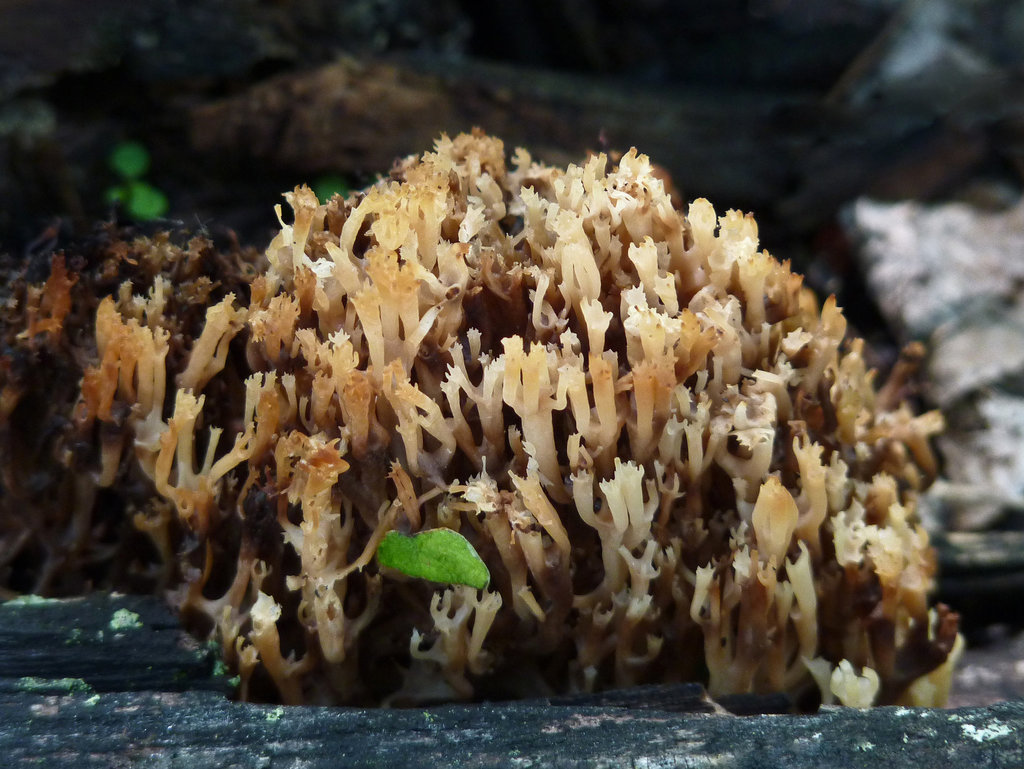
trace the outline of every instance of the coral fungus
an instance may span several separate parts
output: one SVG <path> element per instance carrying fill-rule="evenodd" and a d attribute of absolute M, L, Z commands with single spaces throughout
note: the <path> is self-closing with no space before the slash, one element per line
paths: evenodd
<path fill-rule="evenodd" d="M 382 704 L 586 691 L 648 682 L 703 681 L 711 693 L 788 692 L 798 701 L 937 704 L 945 698 L 957 638 L 955 614 L 926 605 L 936 566 L 927 535 L 914 519 L 915 495 L 935 473 L 928 442 L 942 419 L 877 399 L 860 340 L 844 341 L 846 323 L 833 298 L 819 306 L 800 276 L 759 248 L 755 220 L 732 210 L 720 218 L 705 199 L 678 211 L 647 158 L 633 150 L 613 164 L 602 154 L 562 170 L 539 164 L 519 149 L 507 167 L 502 142 L 478 133 L 439 140 L 434 151 L 398 163 L 389 177 L 359 193 L 322 202 L 305 186 L 285 196 L 294 213 L 266 251 L 268 270 L 251 281 L 248 300 L 230 294 L 209 305 L 202 328 L 172 367 L 164 300 L 120 294 L 99 304 L 96 325 L 98 363 L 83 378 L 78 424 L 115 425 L 98 461 L 100 484 L 111 484 L 128 454 L 174 511 L 161 525 L 185 527 L 178 604 L 193 627 L 219 638 L 247 696 L 276 696 L 287 702 Z M 485 562 L 492 578 L 488 589 L 436 584 L 381 567 L 374 554 L 386 533 L 457 530 Z"/>
<path fill-rule="evenodd" d="M 163 415 L 167 373 L 181 369 L 205 323 L 207 306 L 232 292 L 244 293 L 262 257 L 254 249 L 218 248 L 208 238 L 196 236 L 177 246 L 167 233 L 142 238 L 130 230 L 103 225 L 92 233 L 69 240 L 48 231 L 49 245 L 63 244 L 52 257 L 45 247 L 14 269 L 13 261 L 0 260 L 0 279 L 4 296 L 0 311 L 0 596 L 20 592 L 65 596 L 107 586 L 141 593 L 161 588 L 177 577 L 175 551 L 180 530 L 161 522 L 151 532 L 171 537 L 153 540 L 139 524 L 173 515 L 169 501 L 156 499 L 152 483 L 124 450 L 138 426 L 139 410 L 148 410 L 156 420 Z M 147 357 L 146 346 L 154 336 L 164 341 L 159 358 Z M 96 341 L 104 347 L 102 359 L 96 356 Z M 128 389 L 116 392 L 120 377 Z M 148 294 L 148 301 L 132 297 L 135 293 Z"/>

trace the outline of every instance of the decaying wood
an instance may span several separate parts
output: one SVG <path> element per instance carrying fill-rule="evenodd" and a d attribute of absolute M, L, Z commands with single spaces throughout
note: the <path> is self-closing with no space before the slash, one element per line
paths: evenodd
<path fill-rule="evenodd" d="M 951 711 L 884 708 L 865 712 L 835 709 L 810 717 L 770 716 L 750 719 L 726 716 L 682 716 L 654 711 L 630 711 L 593 707 L 557 707 L 529 702 L 398 711 L 256 706 L 232 703 L 210 692 L 0 696 L 0 747 L 10 768 L 41 762 L 50 767 L 103 768 L 122 765 L 163 767 L 404 767 L 412 768 L 525 766 L 550 767 L 695 766 L 746 767 L 920 767 L 953 766 L 1018 767 L 1024 764 L 1024 703 Z"/>
<path fill-rule="evenodd" d="M 211 654 L 183 637 L 172 615 L 157 599 L 101 595 L 64 601 L 21 600 L 0 605 L 0 750 L 5 766 L 92 767 L 336 767 L 481 767 L 504 766 L 575 767 L 660 766 L 791 767 L 961 766 L 1014 767 L 1024 765 L 1024 701 L 953 710 L 882 708 L 866 711 L 834 708 L 812 716 L 768 715 L 748 718 L 704 712 L 678 713 L 613 692 L 591 701 L 528 701 L 401 710 L 299 707 L 241 704 L 224 697 L 225 679 L 216 675 Z M 655 687 L 649 692 L 654 699 L 665 695 Z M 704 701 L 698 692 L 690 692 L 695 702 Z"/>
<path fill-rule="evenodd" d="M 807 92 L 789 93 L 732 89 L 708 91 L 697 84 L 658 88 L 589 77 L 467 60 L 453 62 L 424 56 L 414 59 L 346 59 L 310 71 L 286 74 L 255 85 L 236 95 L 196 107 L 189 118 L 193 146 L 209 154 L 313 174 L 327 170 L 366 174 L 388 168 L 396 157 L 423 151 L 442 132 L 453 133 L 478 126 L 516 146 L 529 146 L 536 156 L 557 164 L 581 158 L 587 151 L 639 148 L 671 172 L 685 198 L 705 196 L 723 205 L 757 210 L 759 220 L 780 219 L 796 230 L 821 223 L 844 202 L 866 193 L 927 196 L 956 180 L 984 159 L 986 150 L 977 126 L 997 123 L 1015 111 L 1006 83 L 979 82 L 969 103 L 946 106 L 941 117 L 915 101 L 867 105 L 838 104 Z"/>
<path fill-rule="evenodd" d="M 77 689 L 99 692 L 156 690 L 165 692 L 212 688 L 222 695 L 229 691 L 225 678 L 214 676 L 220 656 L 219 648 L 201 645 L 182 631 L 180 621 L 160 600 L 152 597 L 99 594 L 86 597 L 60 600 L 30 597 L 0 604 L 0 691 L 29 691 L 53 693 Z"/>
<path fill-rule="evenodd" d="M 197 149 L 317 174 L 328 169 L 364 173 L 389 168 L 396 158 L 424 150 L 443 132 L 451 134 L 478 126 L 505 140 L 508 147 L 528 146 L 536 157 L 557 164 L 580 160 L 589 150 L 641 148 L 685 185 L 684 195 L 767 204 L 775 201 L 793 151 L 807 138 L 778 129 L 807 106 L 772 94 L 745 93 L 718 99 L 703 93 L 620 85 L 595 78 L 470 61 L 458 63 L 422 58 L 384 61 L 346 59 L 311 71 L 285 75 L 256 85 L 241 94 L 196 108 L 191 115 L 191 137 Z"/>
<path fill-rule="evenodd" d="M 1024 606 L 1021 601 L 1024 590 L 1024 532 L 1010 531 L 988 531 L 984 532 L 951 532 L 933 537 L 940 561 L 940 579 L 938 591 L 941 599 L 959 610 L 967 627 L 981 627 L 990 623 L 1007 623 L 1019 625 L 1024 619 Z"/>
<path fill-rule="evenodd" d="M 1017 574 L 1024 581 L 1024 531 L 990 531 L 986 532 L 949 532 L 934 538 L 934 542 L 940 553 L 942 569 L 949 579 L 968 577 L 984 578 L 996 574 Z"/>
<path fill-rule="evenodd" d="M 314 70 L 284 75 L 258 84 L 239 95 L 198 107 L 191 113 L 191 136 L 197 149 L 255 159 L 312 173 L 328 170 L 375 172 L 389 168 L 396 158 L 429 148 L 441 132 L 452 134 L 479 126 L 513 146 L 528 146 L 536 156 L 557 164 L 580 160 L 587 151 L 607 147 L 621 151 L 637 145 L 683 180 L 720 178 L 718 184 L 743 185 L 749 195 L 764 196 L 777 189 L 770 176 L 779 170 L 768 152 L 762 163 L 757 160 L 764 149 L 750 140 L 752 131 L 765 128 L 771 117 L 786 108 L 778 94 L 719 100 L 627 85 L 619 86 L 594 78 L 470 61 L 457 63 L 427 58 L 382 61 L 346 59 Z"/>

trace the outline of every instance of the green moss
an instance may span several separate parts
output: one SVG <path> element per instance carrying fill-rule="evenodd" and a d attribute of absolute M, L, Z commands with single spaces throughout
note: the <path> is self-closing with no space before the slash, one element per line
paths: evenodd
<path fill-rule="evenodd" d="M 220 643 L 215 640 L 208 640 L 199 647 L 196 653 L 198 661 L 204 661 L 211 660 L 215 663 L 223 659 L 223 649 Z"/>
<path fill-rule="evenodd" d="M 17 687 L 20 691 L 34 693 L 62 693 L 66 694 L 87 693 L 93 692 L 92 686 L 80 678 L 61 678 L 53 679 L 33 677 L 28 676 L 18 679 Z"/>

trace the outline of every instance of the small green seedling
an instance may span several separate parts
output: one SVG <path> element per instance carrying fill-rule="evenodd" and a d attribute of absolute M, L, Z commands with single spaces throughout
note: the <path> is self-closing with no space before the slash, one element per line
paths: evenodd
<path fill-rule="evenodd" d="M 484 589 L 489 585 L 490 576 L 486 565 L 472 546 L 461 534 L 446 528 L 424 531 L 410 537 L 395 531 L 388 532 L 378 546 L 377 557 L 380 564 L 410 576 L 440 583 L 469 586 L 478 589 Z"/>
<path fill-rule="evenodd" d="M 321 203 L 327 202 L 336 194 L 343 196 L 347 196 L 350 191 L 350 186 L 344 178 L 338 174 L 324 174 L 316 179 L 311 186 L 313 191 Z"/>
<path fill-rule="evenodd" d="M 150 165 L 150 158 L 148 150 L 140 142 L 126 141 L 118 144 L 110 155 L 109 162 L 112 169 L 119 176 L 127 180 L 138 179 L 145 175 Z"/>
<path fill-rule="evenodd" d="M 155 219 L 164 215 L 169 207 L 168 199 L 164 193 L 141 178 L 148 171 L 150 164 L 150 157 L 146 148 L 138 142 L 125 141 L 117 145 L 109 157 L 109 166 L 122 179 L 122 183 L 106 189 L 106 199 L 109 204 L 120 203 L 132 218 L 142 221 Z"/>

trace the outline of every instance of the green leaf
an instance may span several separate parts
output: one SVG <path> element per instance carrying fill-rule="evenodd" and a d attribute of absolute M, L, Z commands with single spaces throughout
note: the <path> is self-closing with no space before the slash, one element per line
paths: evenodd
<path fill-rule="evenodd" d="M 145 182 L 135 181 L 127 184 L 127 196 L 126 209 L 128 214 L 136 220 L 145 221 L 159 218 L 167 212 L 169 206 L 167 197 L 162 191 Z"/>
<path fill-rule="evenodd" d="M 321 204 L 327 202 L 336 194 L 343 196 L 347 196 L 350 191 L 350 186 L 346 180 L 339 174 L 324 174 L 315 180 L 312 185 L 312 189 Z"/>
<path fill-rule="evenodd" d="M 410 537 L 395 531 L 388 532 L 378 546 L 377 556 L 381 565 L 401 572 L 410 576 L 441 583 L 467 585 L 480 590 L 488 586 L 490 577 L 488 569 L 474 548 L 461 534 L 446 528 L 425 531 Z"/>
<path fill-rule="evenodd" d="M 149 168 L 150 160 L 148 151 L 140 142 L 126 141 L 118 144 L 111 153 L 109 160 L 111 168 L 124 179 L 137 179 L 144 175 Z"/>

